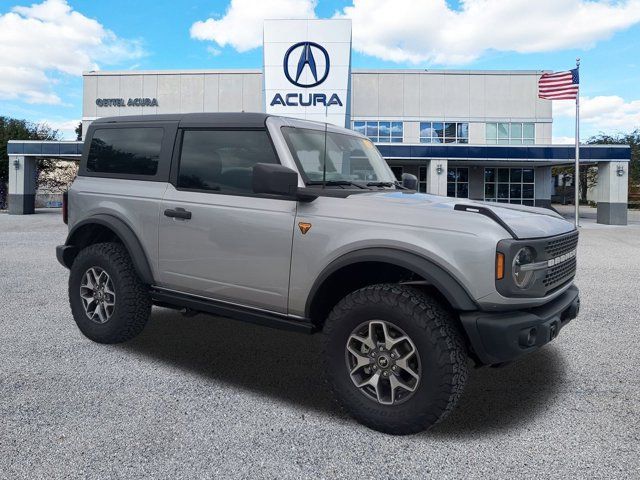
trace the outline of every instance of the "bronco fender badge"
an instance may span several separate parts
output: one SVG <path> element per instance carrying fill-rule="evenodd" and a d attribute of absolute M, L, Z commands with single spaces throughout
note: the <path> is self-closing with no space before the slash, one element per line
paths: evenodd
<path fill-rule="evenodd" d="M 312 227 L 312 223 L 300 222 L 298 224 L 300 230 L 303 235 L 307 233 L 310 229 Z"/>

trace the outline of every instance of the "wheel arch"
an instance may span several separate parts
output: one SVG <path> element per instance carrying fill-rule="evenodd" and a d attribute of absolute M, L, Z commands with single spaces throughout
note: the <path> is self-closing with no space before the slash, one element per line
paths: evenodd
<path fill-rule="evenodd" d="M 79 251 L 86 246 L 104 241 L 118 241 L 124 245 L 132 261 L 137 274 L 144 283 L 153 284 L 153 274 L 146 254 L 139 240 L 133 230 L 122 220 L 114 216 L 106 214 L 97 214 L 81 221 L 72 227 L 68 235 L 63 252 L 59 257 L 60 261 L 69 269 Z"/>
<path fill-rule="evenodd" d="M 372 284 L 393 281 L 419 281 L 421 285 L 429 287 L 446 301 L 452 309 L 459 311 L 470 311 L 478 308 L 472 297 L 455 277 L 433 261 L 410 252 L 386 247 L 361 249 L 345 254 L 331 262 L 320 274 L 310 290 L 305 306 L 305 316 L 318 324 L 322 323 L 333 306 L 348 293 Z M 370 274 L 370 278 L 347 282 L 338 282 L 339 277 L 358 275 Z M 381 275 L 377 275 L 380 268 L 386 269 Z M 403 279 L 408 274 L 412 277 Z"/>

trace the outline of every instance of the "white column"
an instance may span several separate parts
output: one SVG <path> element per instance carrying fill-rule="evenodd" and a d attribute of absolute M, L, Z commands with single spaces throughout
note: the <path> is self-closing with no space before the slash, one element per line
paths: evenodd
<path fill-rule="evenodd" d="M 628 178 L 629 162 L 598 162 L 597 197 L 597 223 L 617 225 L 627 225 L 628 193 Z"/>
<path fill-rule="evenodd" d="M 542 167 L 535 167 L 535 206 L 541 207 L 550 208 L 551 204 L 552 184 L 553 186 L 552 167 L 550 166 L 546 166 Z"/>
<path fill-rule="evenodd" d="M 447 196 L 447 166 L 448 162 L 447 159 L 432 159 L 427 166 L 427 193 L 444 196 Z"/>
<path fill-rule="evenodd" d="M 31 214 L 35 212 L 36 176 L 36 158 L 31 156 L 9 155 L 9 173 L 8 210 L 9 214 Z"/>

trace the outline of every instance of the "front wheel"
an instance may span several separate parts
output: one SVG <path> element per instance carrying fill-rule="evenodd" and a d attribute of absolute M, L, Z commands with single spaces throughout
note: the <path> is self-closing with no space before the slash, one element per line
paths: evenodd
<path fill-rule="evenodd" d="M 119 343 L 131 339 L 142 331 L 150 315 L 151 309 L 151 301 L 148 289 L 137 276 L 130 257 L 124 246 L 118 243 L 99 243 L 84 248 L 76 257 L 70 269 L 69 286 L 69 300 L 75 322 L 84 335 L 97 343 Z"/>
<path fill-rule="evenodd" d="M 446 417 L 460 399 L 467 376 L 467 355 L 461 336 L 455 326 L 453 315 L 436 300 L 411 287 L 394 284 L 381 284 L 366 287 L 348 295 L 336 305 L 326 321 L 324 329 L 324 359 L 330 385 L 338 401 L 354 418 L 373 429 L 392 434 L 408 434 L 428 429 Z"/>

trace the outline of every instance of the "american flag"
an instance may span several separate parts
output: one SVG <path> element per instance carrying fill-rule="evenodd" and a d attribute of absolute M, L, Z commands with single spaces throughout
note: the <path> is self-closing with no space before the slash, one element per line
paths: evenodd
<path fill-rule="evenodd" d="M 577 68 L 569 71 L 550 73 L 546 73 L 541 76 L 538 83 L 539 91 L 539 98 L 553 100 L 576 99 L 579 88 L 579 74 Z"/>

